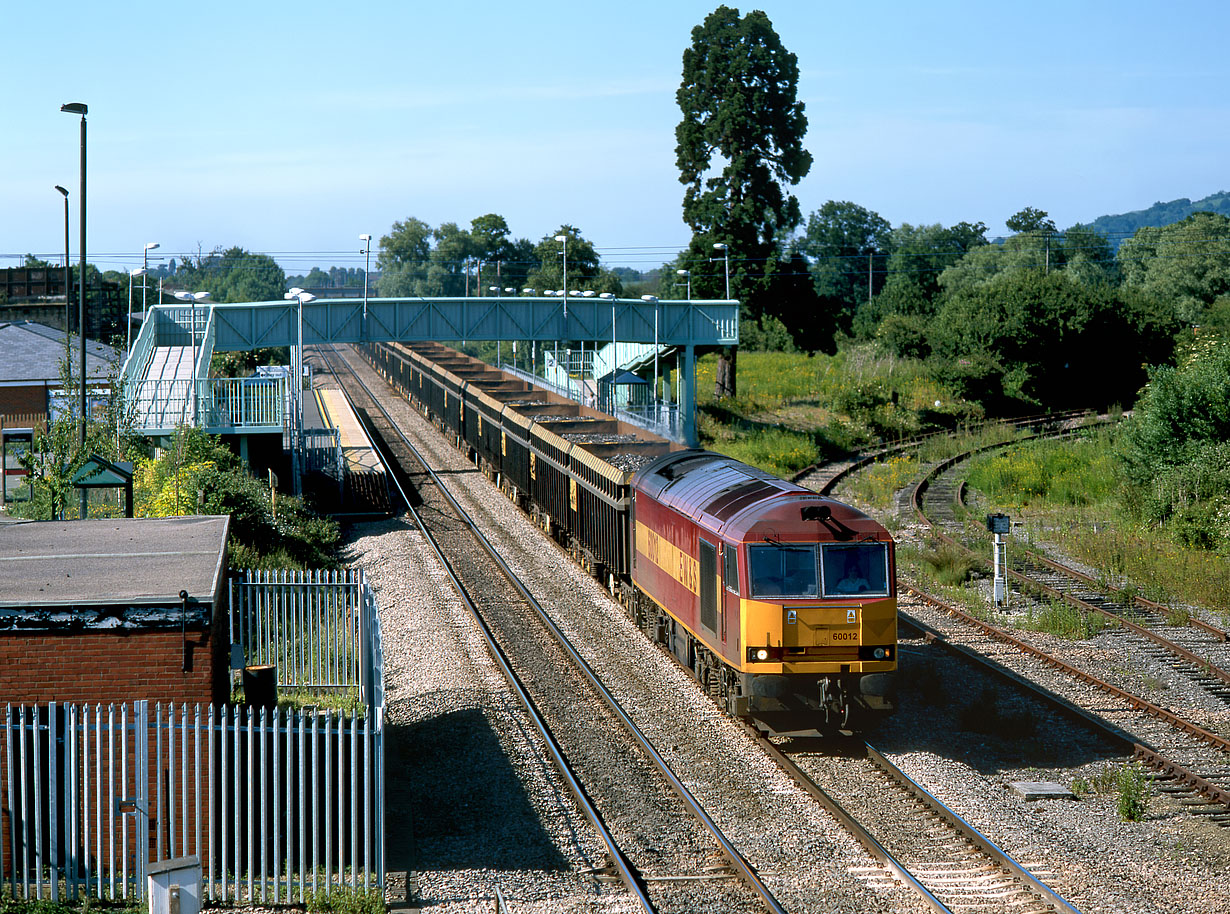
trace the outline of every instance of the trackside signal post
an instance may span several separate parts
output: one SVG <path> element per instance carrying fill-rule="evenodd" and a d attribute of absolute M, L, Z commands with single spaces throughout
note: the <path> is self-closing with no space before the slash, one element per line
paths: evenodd
<path fill-rule="evenodd" d="M 995 607 L 1006 607 L 1008 598 L 1007 577 L 1007 537 L 1010 532 L 1011 522 L 1010 516 L 998 513 L 989 515 L 986 520 L 987 526 L 993 537 L 993 598 Z"/>

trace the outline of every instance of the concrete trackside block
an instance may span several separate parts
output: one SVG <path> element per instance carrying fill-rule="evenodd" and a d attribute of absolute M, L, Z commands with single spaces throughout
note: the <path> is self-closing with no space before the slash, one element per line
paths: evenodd
<path fill-rule="evenodd" d="M 201 906 L 202 867 L 198 856 L 193 855 L 148 863 L 147 871 L 148 914 L 199 914 Z"/>

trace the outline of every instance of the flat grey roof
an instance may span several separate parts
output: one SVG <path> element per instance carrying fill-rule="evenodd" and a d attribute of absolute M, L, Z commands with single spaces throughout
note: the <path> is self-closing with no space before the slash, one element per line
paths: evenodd
<path fill-rule="evenodd" d="M 0 383 L 59 381 L 61 374 L 60 366 L 65 354 L 65 335 L 62 331 L 30 321 L 0 322 Z M 86 373 L 90 379 L 105 380 L 110 373 L 112 361 L 118 356 L 116 350 L 86 338 Z M 70 339 L 73 373 L 78 374 L 80 352 L 80 340 L 74 333 Z"/>
<path fill-rule="evenodd" d="M 181 589 L 199 601 L 212 601 L 222 586 L 229 516 L 192 516 L 169 518 L 128 518 L 30 522 L 0 524 L 0 607 L 138 604 L 178 602 Z"/>

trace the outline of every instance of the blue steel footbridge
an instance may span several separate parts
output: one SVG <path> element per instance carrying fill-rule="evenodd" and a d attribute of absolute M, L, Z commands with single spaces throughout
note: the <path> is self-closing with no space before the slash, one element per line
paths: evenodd
<path fill-rule="evenodd" d="M 235 304 L 155 305 L 147 314 L 122 370 L 125 407 L 137 431 L 152 437 L 170 436 L 179 426 L 197 426 L 210 433 L 246 435 L 281 432 L 293 427 L 298 391 L 289 390 L 286 377 L 211 378 L 208 371 L 213 353 L 287 346 L 300 353 L 303 347 L 349 343 L 442 341 L 535 341 L 540 345 L 578 341 L 611 348 L 612 354 L 631 344 L 673 351 L 677 359 L 679 408 L 684 441 L 695 445 L 695 361 L 698 350 L 738 345 L 740 304 L 736 301 L 667 301 L 577 295 L 565 297 L 315 299 Z"/>

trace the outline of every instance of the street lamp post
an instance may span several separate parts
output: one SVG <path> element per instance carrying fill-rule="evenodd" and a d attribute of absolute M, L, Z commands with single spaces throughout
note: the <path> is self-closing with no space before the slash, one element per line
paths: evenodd
<path fill-rule="evenodd" d="M 128 315 L 126 339 L 126 353 L 130 353 L 131 349 L 131 331 L 132 309 L 133 284 L 136 277 L 141 276 L 144 284 L 144 277 L 147 271 L 143 268 L 135 268 L 130 271 L 130 283 L 128 301 Z"/>
<path fill-rule="evenodd" d="M 147 298 L 146 294 L 147 286 L 147 282 L 145 278 L 145 273 L 148 273 L 148 263 L 149 251 L 157 249 L 161 246 L 156 242 L 145 243 L 143 252 L 142 297 L 142 318 L 144 322 L 147 311 Z M 161 305 L 161 294 L 158 301 Z"/>
<path fill-rule="evenodd" d="M 363 322 L 364 338 L 366 335 L 366 322 L 368 302 L 368 275 L 370 271 L 370 245 L 372 236 L 369 233 L 359 234 L 359 239 L 364 242 L 364 249 L 360 252 L 366 255 L 364 279 L 363 308 Z"/>
<path fill-rule="evenodd" d="M 79 434 L 79 444 L 84 447 L 86 435 L 87 392 L 85 324 L 86 294 L 86 220 L 87 128 L 86 115 L 89 107 L 84 103 L 68 103 L 61 106 L 62 112 L 80 115 L 80 179 L 79 195 L 80 247 L 78 329 L 80 340 L 80 376 L 81 380 Z M 82 516 L 84 519 L 88 503 L 88 490 L 82 488 Z"/>
<path fill-rule="evenodd" d="M 203 302 L 211 297 L 211 293 L 207 291 L 193 292 L 179 291 L 174 293 L 174 298 L 190 303 L 190 334 L 192 350 L 191 385 L 192 396 L 191 400 L 192 408 L 193 426 L 197 424 L 199 406 L 197 392 L 198 370 L 196 306 L 198 302 Z"/>
<path fill-rule="evenodd" d="M 316 296 L 296 286 L 285 293 L 284 299 L 297 301 L 297 345 L 295 349 L 295 356 L 292 360 L 293 388 L 295 411 L 294 419 L 295 431 L 292 453 L 296 491 L 299 486 L 299 470 L 298 466 L 303 426 L 302 386 L 303 348 L 303 304 L 315 300 Z"/>
<path fill-rule="evenodd" d="M 567 233 L 555 236 L 554 240 L 562 243 L 562 254 L 563 262 L 562 266 L 563 274 L 563 280 L 562 285 L 564 289 L 564 294 L 563 315 L 566 322 L 567 316 L 567 291 L 568 287 L 567 274 Z"/>
<path fill-rule="evenodd" d="M 685 278 L 687 291 L 687 299 L 691 301 L 691 277 L 690 270 L 683 269 L 679 269 L 676 271 L 678 275 Z"/>
<path fill-rule="evenodd" d="M 69 190 L 59 185 L 55 185 L 55 189 L 64 197 L 64 262 L 65 302 L 65 334 L 68 335 L 71 329 L 70 307 L 71 299 L 71 269 L 69 263 Z"/>
<path fill-rule="evenodd" d="M 724 243 L 714 243 L 713 248 L 722 252 L 724 264 L 725 280 L 725 296 L 726 300 L 730 300 L 729 254 L 728 245 Z"/>
<path fill-rule="evenodd" d="M 642 300 L 646 302 L 652 302 L 655 307 L 654 338 L 654 397 L 655 411 L 661 398 L 660 393 L 659 365 L 658 361 L 659 353 L 659 341 L 658 300 L 657 296 L 647 294 L 642 296 Z"/>

